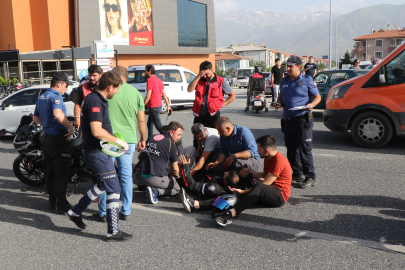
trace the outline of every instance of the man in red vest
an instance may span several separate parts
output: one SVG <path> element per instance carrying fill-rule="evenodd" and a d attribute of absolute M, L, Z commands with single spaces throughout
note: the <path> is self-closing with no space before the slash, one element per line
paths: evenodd
<path fill-rule="evenodd" d="M 81 106 L 82 104 L 85 100 L 87 95 L 94 91 L 94 90 L 98 90 L 98 87 L 99 81 L 103 73 L 103 72 L 102 68 L 98 65 L 91 65 L 88 69 L 89 77 L 89 81 L 82 84 L 77 88 L 77 90 L 72 92 L 72 100 L 75 104 L 74 109 L 74 118 L 75 116 L 74 124 L 76 127 L 78 131 L 80 127 L 80 120 Z"/>
<path fill-rule="evenodd" d="M 199 123 L 203 124 L 206 127 L 215 128 L 214 123 L 220 116 L 220 108 L 229 104 L 234 100 L 236 96 L 229 84 L 223 77 L 219 77 L 213 72 L 212 63 L 208 61 L 205 61 L 200 64 L 199 73 L 195 79 L 188 85 L 188 92 L 196 91 L 195 96 L 194 105 L 192 109 L 194 116 L 194 124 Z M 194 145 L 197 149 L 198 144 L 194 139 Z M 227 93 L 228 97 L 224 102 L 224 95 Z"/>

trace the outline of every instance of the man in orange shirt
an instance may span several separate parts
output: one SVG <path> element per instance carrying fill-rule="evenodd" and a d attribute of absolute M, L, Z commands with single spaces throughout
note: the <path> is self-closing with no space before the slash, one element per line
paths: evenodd
<path fill-rule="evenodd" d="M 276 143 L 273 137 L 266 135 L 257 139 L 258 152 L 261 158 L 264 158 L 264 172 L 250 172 L 247 168 L 243 168 L 240 173 L 240 177 L 246 177 L 251 174 L 254 179 L 256 179 L 256 183 L 252 188 L 245 190 L 230 188 L 231 191 L 235 194 L 244 195 L 242 199 L 235 204 L 233 208 L 227 210 L 215 218 L 216 221 L 219 225 L 224 226 L 231 224 L 234 216 L 238 215 L 244 210 L 253 206 L 257 201 L 261 201 L 265 205 L 269 207 L 279 207 L 283 206 L 290 196 L 292 177 L 292 172 L 291 167 L 287 159 L 280 153 L 276 149 Z"/>

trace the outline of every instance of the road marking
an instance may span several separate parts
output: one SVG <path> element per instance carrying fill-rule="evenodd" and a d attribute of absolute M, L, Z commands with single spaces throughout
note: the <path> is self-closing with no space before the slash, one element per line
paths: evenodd
<path fill-rule="evenodd" d="M 385 243 L 353 238 L 329 234 L 310 231 L 296 229 L 292 228 L 277 226 L 261 223 L 239 220 L 237 219 L 232 221 L 232 226 L 236 225 L 245 227 L 254 228 L 293 235 L 296 239 L 303 237 L 318 239 L 329 241 L 355 245 L 387 251 L 393 251 L 405 254 L 405 246 L 399 245 L 393 245 Z M 134 209 L 172 215 L 175 216 L 207 220 L 213 221 L 210 215 L 201 214 L 195 213 L 190 213 L 180 212 L 176 210 L 171 210 L 163 209 L 155 207 L 149 207 L 148 205 L 133 203 L 131 208 Z"/>
<path fill-rule="evenodd" d="M 10 177 L 4 176 L 0 176 L 0 180 L 19 180 L 15 177 Z"/>

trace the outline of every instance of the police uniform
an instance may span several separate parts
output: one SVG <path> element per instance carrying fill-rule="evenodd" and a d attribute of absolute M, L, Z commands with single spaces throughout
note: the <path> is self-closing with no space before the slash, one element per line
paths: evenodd
<path fill-rule="evenodd" d="M 56 208 L 62 213 L 70 209 L 70 206 L 66 198 L 67 183 L 70 176 L 70 163 L 71 155 L 69 145 L 69 143 L 64 135 L 67 133 L 66 127 L 59 123 L 54 116 L 53 111 L 56 109 L 60 109 L 66 116 L 66 107 L 63 101 L 63 97 L 61 93 L 49 87 L 46 92 L 39 97 L 36 104 L 34 115 L 40 118 L 44 133 L 41 143 L 41 145 L 46 165 L 45 177 L 46 181 L 47 191 L 49 195 L 50 207 L 52 209 Z M 57 79 L 56 81 L 66 80 L 65 82 L 71 85 L 72 83 L 68 81 L 68 77 L 60 74 L 60 72 L 55 74 L 52 80 Z M 63 77 L 58 77 L 59 75 Z"/>
<path fill-rule="evenodd" d="M 294 178 L 299 178 L 305 175 L 306 179 L 304 182 L 309 178 L 316 179 L 313 162 L 312 149 L 312 140 L 313 120 L 312 113 L 305 110 L 289 110 L 292 108 L 300 106 L 304 106 L 311 102 L 313 97 L 319 94 L 317 87 L 314 84 L 313 78 L 311 76 L 300 74 L 296 79 L 292 80 L 287 76 L 281 81 L 280 88 L 280 92 L 282 96 L 282 103 L 284 108 L 283 112 L 282 127 L 284 134 L 285 143 L 287 150 L 287 157 L 293 172 Z"/>
<path fill-rule="evenodd" d="M 91 129 L 90 123 L 94 121 L 100 121 L 102 124 L 102 128 L 111 134 L 113 133 L 109 117 L 108 106 L 108 102 L 98 91 L 94 91 L 86 97 L 82 107 L 81 119 L 83 136 L 82 148 L 84 161 L 87 163 L 96 175 L 97 179 L 97 184 L 89 190 L 81 199 L 78 204 L 71 209 L 76 214 L 81 216 L 82 212 L 87 209 L 90 204 L 102 194 L 106 191 L 107 197 L 107 214 L 108 234 L 114 235 L 119 232 L 119 202 L 121 189 L 114 165 L 112 157 L 106 154 L 101 151 L 100 140 L 93 136 Z"/>

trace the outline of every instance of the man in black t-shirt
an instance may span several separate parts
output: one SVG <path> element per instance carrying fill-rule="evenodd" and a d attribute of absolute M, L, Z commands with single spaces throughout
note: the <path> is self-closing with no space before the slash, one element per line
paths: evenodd
<path fill-rule="evenodd" d="M 112 129 L 109 116 L 107 99 L 112 99 L 114 95 L 118 92 L 119 86 L 123 83 L 120 77 L 114 72 L 108 72 L 102 75 L 99 84 L 99 90 L 95 91 L 88 95 L 82 107 L 81 117 L 83 136 L 82 148 L 84 161 L 88 164 L 97 177 L 97 184 L 89 190 L 80 200 L 78 204 L 68 211 L 69 218 L 81 229 L 85 229 L 86 227 L 82 220 L 82 212 L 85 211 L 92 202 L 105 192 L 107 193 L 107 216 L 108 232 L 105 241 L 122 241 L 133 237 L 119 230 L 119 201 L 121 188 L 119 182 L 115 169 L 112 157 L 102 152 L 100 142 L 102 140 L 119 145 L 124 151 L 128 150 L 128 145 L 127 143 L 112 135 Z"/>
<path fill-rule="evenodd" d="M 149 137 L 146 142 L 146 148 L 141 152 L 138 163 L 136 166 L 134 171 L 140 184 L 147 186 L 146 189 L 146 195 L 148 199 L 152 204 L 156 204 L 158 201 L 157 196 L 161 195 L 166 196 L 171 196 L 179 194 L 180 187 L 174 177 L 178 177 L 179 173 L 178 160 L 178 151 L 175 143 L 180 140 L 183 130 L 183 126 L 179 123 L 175 121 L 171 121 L 168 126 L 163 126 L 161 130 L 165 130 L 160 134 L 156 134 Z M 169 176 L 166 169 L 169 159 L 171 163 L 171 172 Z"/>
<path fill-rule="evenodd" d="M 276 66 L 275 64 L 271 70 L 271 83 L 273 90 L 273 101 L 276 102 L 278 97 L 279 89 L 279 88 L 281 81 L 284 77 L 284 69 L 281 65 L 281 61 L 279 57 L 275 60 Z"/>
<path fill-rule="evenodd" d="M 308 75 L 314 78 L 317 72 L 317 68 L 315 62 L 314 64 L 314 60 L 313 56 L 310 56 L 309 59 L 309 63 L 306 63 L 304 66 L 305 75 Z"/>

